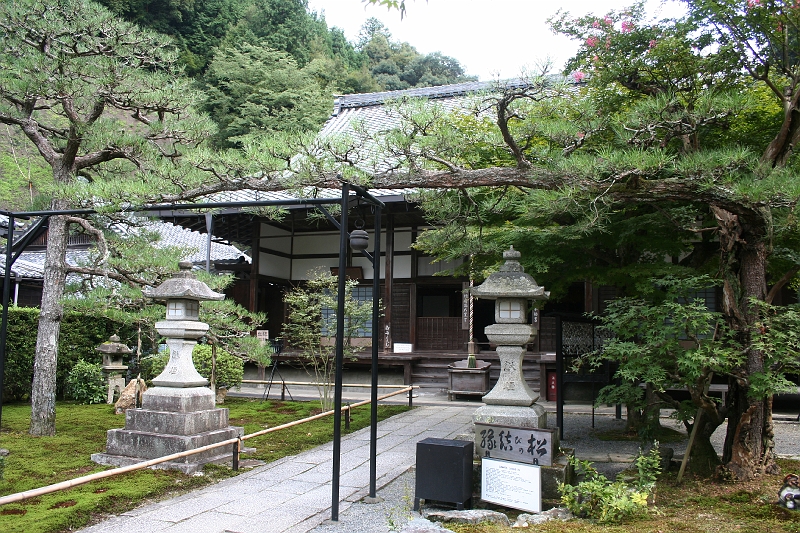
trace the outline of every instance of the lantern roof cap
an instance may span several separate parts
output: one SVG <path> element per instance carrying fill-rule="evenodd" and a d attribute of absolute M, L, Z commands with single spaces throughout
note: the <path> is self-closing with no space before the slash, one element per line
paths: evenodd
<path fill-rule="evenodd" d="M 179 263 L 180 271 L 153 289 L 146 289 L 144 292 L 145 296 L 158 300 L 185 299 L 200 301 L 204 301 L 211 300 L 215 301 L 224 300 L 225 294 L 215 292 L 210 289 L 207 284 L 196 279 L 192 271 L 192 263 L 187 261 L 183 261 Z"/>
<path fill-rule="evenodd" d="M 534 278 L 528 274 L 524 273 L 524 269 L 519 261 L 522 254 L 511 246 L 509 250 L 502 253 L 505 261 L 498 271 L 489 275 L 483 283 L 472 289 L 472 295 L 478 298 L 485 299 L 512 298 L 539 299 L 549 299 L 549 292 L 537 284 Z"/>
<path fill-rule="evenodd" d="M 120 338 L 115 334 L 110 337 L 108 341 L 104 342 L 97 347 L 96 351 L 107 354 L 128 354 L 133 351 L 127 346 L 121 343 L 120 342 Z"/>

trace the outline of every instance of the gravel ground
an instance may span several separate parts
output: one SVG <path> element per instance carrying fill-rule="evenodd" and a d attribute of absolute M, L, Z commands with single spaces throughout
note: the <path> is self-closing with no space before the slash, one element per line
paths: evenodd
<path fill-rule="evenodd" d="M 414 491 L 414 473 L 412 469 L 377 491 L 377 495 L 384 501 L 373 504 L 357 502 L 341 512 L 337 523 L 324 523 L 311 531 L 315 533 L 388 533 L 394 531 L 402 531 L 404 525 L 420 515 L 413 511 Z M 629 461 L 638 452 L 639 442 L 615 441 L 602 441 L 597 438 L 598 433 L 624 428 L 624 420 L 617 420 L 612 416 L 601 414 L 595 416 L 595 428 L 591 427 L 591 415 L 564 413 L 564 438 L 561 442 L 562 446 L 576 449 L 576 457 L 594 461 L 596 468 L 611 479 L 629 464 L 621 460 Z M 775 434 L 776 450 L 779 455 L 800 459 L 800 423 L 795 422 L 793 417 L 776 415 Z M 719 452 L 725 437 L 725 426 L 721 426 L 711 438 Z M 665 444 L 675 450 L 676 457 L 685 454 L 686 440 L 682 442 Z M 675 425 L 673 420 L 662 419 L 662 425 L 682 431 L 682 426 Z M 555 415 L 548 414 L 548 426 L 555 427 Z"/>

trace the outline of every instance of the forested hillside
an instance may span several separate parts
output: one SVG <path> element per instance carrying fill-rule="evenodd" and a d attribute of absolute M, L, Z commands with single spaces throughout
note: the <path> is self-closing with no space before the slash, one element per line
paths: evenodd
<path fill-rule="evenodd" d="M 439 85 L 469 80 L 458 60 L 436 53 L 422 55 L 409 43 L 398 43 L 378 20 L 370 19 L 366 22 L 357 43 L 348 42 L 340 28 L 329 28 L 323 16 L 309 11 L 307 0 L 207 0 L 192 2 L 181 0 L 98 0 L 104 5 L 123 18 L 172 37 L 180 47 L 188 75 L 202 77 L 218 50 L 223 53 L 226 48 L 248 44 L 288 53 L 300 69 L 311 68 L 320 83 L 344 94 L 403 89 L 416 86 Z"/>
<path fill-rule="evenodd" d="M 119 17 L 170 36 L 177 45 L 185 72 L 202 88 L 203 100 L 198 106 L 212 116 L 219 130 L 210 140 L 215 148 L 239 147 L 241 139 L 249 134 L 280 131 L 316 131 L 331 113 L 334 95 L 446 84 L 469 80 L 458 60 L 438 53 L 420 54 L 411 43 L 395 41 L 379 20 L 370 19 L 365 23 L 357 42 L 349 42 L 341 29 L 328 27 L 323 15 L 308 11 L 307 0 L 97 0 Z M 24 136 L 12 130 L 4 130 L 0 136 L 0 207 L 15 210 L 47 207 L 47 198 L 37 199 L 37 194 L 51 178 L 50 171 Z"/>

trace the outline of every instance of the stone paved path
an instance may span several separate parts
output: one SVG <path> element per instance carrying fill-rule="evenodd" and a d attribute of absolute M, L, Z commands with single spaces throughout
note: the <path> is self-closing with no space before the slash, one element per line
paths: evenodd
<path fill-rule="evenodd" d="M 81 531 L 85 533 L 117 533 L 121 531 L 140 533 L 160 532 L 169 533 L 304 533 L 330 518 L 332 462 L 332 443 L 293 455 L 199 490 L 178 497 L 144 506 L 104 521 Z M 415 464 L 416 442 L 428 437 L 452 438 L 471 427 L 471 420 L 476 404 L 421 407 L 379 422 L 376 467 L 378 488 L 388 484 Z M 369 427 L 342 437 L 341 448 L 339 507 L 340 514 L 346 511 L 348 507 L 368 494 L 369 478 Z"/>

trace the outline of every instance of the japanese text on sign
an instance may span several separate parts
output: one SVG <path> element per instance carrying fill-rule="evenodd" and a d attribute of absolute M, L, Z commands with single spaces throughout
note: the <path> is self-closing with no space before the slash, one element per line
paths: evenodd
<path fill-rule="evenodd" d="M 552 466 L 554 451 L 557 452 L 556 433 L 554 429 L 530 428 L 521 428 L 475 423 L 476 436 L 475 443 L 477 453 L 482 457 L 487 457 L 543 466 Z"/>

